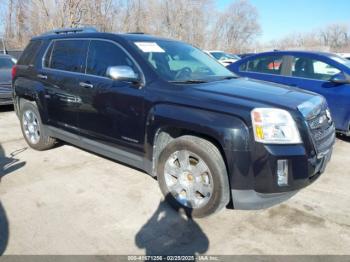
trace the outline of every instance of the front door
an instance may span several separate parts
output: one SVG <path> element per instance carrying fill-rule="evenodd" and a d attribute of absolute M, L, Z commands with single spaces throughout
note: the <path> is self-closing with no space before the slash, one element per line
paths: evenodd
<path fill-rule="evenodd" d="M 349 85 L 337 84 L 330 81 L 333 76 L 340 73 L 340 69 L 330 64 L 323 60 L 318 59 L 301 55 L 297 55 L 293 57 L 291 65 L 291 76 L 286 78 L 286 84 L 292 85 L 304 89 L 323 95 L 326 99 L 337 129 L 344 130 L 348 130 L 348 113 L 349 103 L 346 95 Z"/>
<path fill-rule="evenodd" d="M 141 73 L 135 63 L 122 47 L 118 44 L 110 41 L 100 40 L 91 40 L 88 53 L 86 74 L 79 87 L 80 91 L 81 105 L 79 109 L 78 121 L 81 134 L 86 137 L 111 146 L 117 144 L 121 147 L 125 146 L 126 148 L 140 152 L 143 150 L 144 134 L 144 128 L 145 128 L 143 107 L 144 103 L 144 90 L 131 83 L 123 81 L 115 81 L 107 77 L 106 72 L 108 67 L 113 66 L 130 66 L 136 72 Z"/>

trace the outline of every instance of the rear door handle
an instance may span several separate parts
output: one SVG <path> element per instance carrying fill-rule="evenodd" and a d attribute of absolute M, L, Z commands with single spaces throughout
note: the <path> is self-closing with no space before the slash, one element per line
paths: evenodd
<path fill-rule="evenodd" d="M 42 74 L 38 74 L 37 77 L 41 79 L 47 79 L 48 78 L 47 75 Z"/>
<path fill-rule="evenodd" d="M 80 82 L 79 85 L 82 87 L 89 88 L 93 88 L 94 86 L 92 84 L 84 82 Z"/>

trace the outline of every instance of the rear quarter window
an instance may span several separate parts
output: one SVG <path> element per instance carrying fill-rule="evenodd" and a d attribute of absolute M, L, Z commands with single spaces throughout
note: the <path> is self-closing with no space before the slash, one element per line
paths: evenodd
<path fill-rule="evenodd" d="M 22 65 L 33 65 L 37 56 L 39 52 L 43 42 L 38 40 L 32 41 L 34 40 L 32 40 L 25 49 L 22 54 L 17 63 L 17 64 Z"/>

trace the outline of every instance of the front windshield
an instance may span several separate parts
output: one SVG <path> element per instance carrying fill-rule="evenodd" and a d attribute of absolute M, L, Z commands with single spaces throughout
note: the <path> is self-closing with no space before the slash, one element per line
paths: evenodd
<path fill-rule="evenodd" d="M 349 68 L 350 68 L 350 62 L 349 60 L 344 58 L 337 55 L 332 55 L 330 58 L 335 61 L 344 65 Z"/>
<path fill-rule="evenodd" d="M 0 56 L 0 69 L 11 69 L 13 67 L 14 63 L 11 59 L 6 57 L 2 58 Z"/>
<path fill-rule="evenodd" d="M 163 40 L 147 42 L 133 42 L 143 56 L 162 78 L 168 81 L 175 82 L 200 81 L 205 82 L 210 81 L 214 81 L 222 79 L 235 77 L 235 75 L 215 60 L 200 50 L 190 45 L 181 42 Z"/>
<path fill-rule="evenodd" d="M 215 59 L 219 60 L 223 60 L 236 59 L 238 60 L 238 58 L 232 55 L 222 52 L 211 52 L 211 54 Z"/>

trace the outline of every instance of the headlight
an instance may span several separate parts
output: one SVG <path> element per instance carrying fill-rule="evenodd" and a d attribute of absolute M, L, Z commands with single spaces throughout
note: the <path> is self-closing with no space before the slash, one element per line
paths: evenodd
<path fill-rule="evenodd" d="M 252 122 L 254 131 L 255 141 L 268 144 L 294 144 L 301 143 L 300 135 L 297 127 L 295 122 L 290 113 L 286 111 L 281 109 L 271 108 L 255 108 L 251 113 Z"/>

